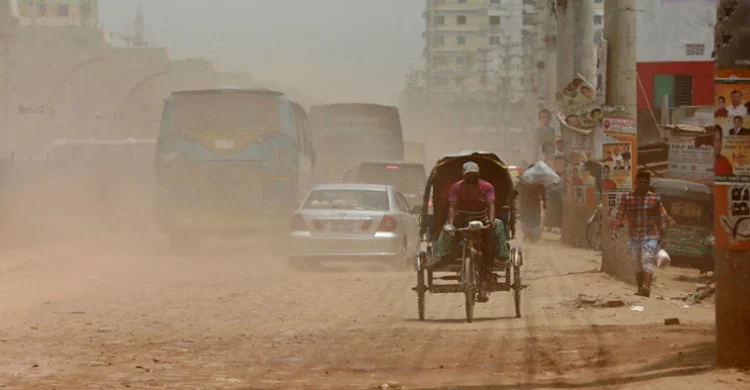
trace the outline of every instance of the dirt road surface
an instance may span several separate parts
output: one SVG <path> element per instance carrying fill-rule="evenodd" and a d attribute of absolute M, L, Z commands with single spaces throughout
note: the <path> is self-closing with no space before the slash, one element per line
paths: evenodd
<path fill-rule="evenodd" d="M 415 274 L 397 271 L 299 272 L 289 269 L 278 243 L 260 239 L 229 242 L 210 242 L 188 256 L 174 255 L 159 236 L 143 234 L 92 238 L 30 250 L 0 252 L 0 389 L 373 389 L 392 380 L 391 388 L 426 389 L 738 389 L 750 387 L 750 377 L 745 373 L 714 368 L 714 316 L 711 304 L 683 307 L 684 302 L 669 299 L 682 293 L 672 284 L 658 283 L 651 300 L 633 296 L 631 287 L 599 273 L 598 255 L 590 251 L 567 249 L 554 242 L 526 246 L 525 284 L 522 319 L 514 318 L 511 294 L 497 293 L 475 310 L 476 323 L 465 323 L 462 295 L 428 295 L 426 322 L 417 321 Z M 600 308 L 593 301 L 623 300 L 623 307 Z M 664 318 L 679 317 L 681 325 L 664 326 Z M 632 306 L 643 306 L 643 311 L 633 311 Z"/>

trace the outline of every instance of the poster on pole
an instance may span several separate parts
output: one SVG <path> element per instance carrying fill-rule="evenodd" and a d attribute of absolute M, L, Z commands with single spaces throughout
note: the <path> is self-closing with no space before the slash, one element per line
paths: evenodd
<path fill-rule="evenodd" d="M 637 121 L 634 119 L 612 116 L 603 117 L 603 130 L 605 135 L 616 136 L 637 136 Z"/>
<path fill-rule="evenodd" d="M 717 70 L 715 77 L 716 104 L 714 134 L 714 152 L 715 156 L 714 167 L 715 180 L 714 193 L 714 212 L 716 249 L 735 251 L 750 251 L 750 115 L 750 69 L 743 70 Z"/>
<path fill-rule="evenodd" d="M 716 139 L 714 152 L 716 156 L 714 166 L 716 182 L 732 183 L 737 182 L 750 182 L 750 70 L 722 70 L 716 72 L 715 87 L 715 135 Z"/>
<path fill-rule="evenodd" d="M 696 137 L 680 135 L 672 135 L 669 139 L 669 144 L 668 175 L 670 178 L 687 180 L 708 183 L 713 182 L 714 176 L 714 149 L 712 145 L 696 145 Z"/>
<path fill-rule="evenodd" d="M 604 135 L 601 158 L 602 166 L 602 191 L 632 191 L 634 179 L 637 168 L 637 139 L 636 120 L 620 117 L 610 116 L 603 118 L 603 129 Z"/>

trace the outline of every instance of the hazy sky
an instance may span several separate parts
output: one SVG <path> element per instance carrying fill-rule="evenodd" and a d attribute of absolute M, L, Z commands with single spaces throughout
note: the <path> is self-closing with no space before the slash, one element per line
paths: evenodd
<path fill-rule="evenodd" d="M 424 8 L 424 0 L 99 0 L 100 18 L 105 28 L 119 32 L 131 31 L 136 7 L 142 4 L 146 20 L 146 36 L 154 45 L 167 47 L 174 58 L 205 57 L 213 60 L 220 69 L 249 71 L 256 79 L 276 81 L 287 87 L 296 88 L 322 101 L 361 101 L 396 104 L 406 72 L 421 66 L 422 60 L 424 22 L 421 15 Z"/>

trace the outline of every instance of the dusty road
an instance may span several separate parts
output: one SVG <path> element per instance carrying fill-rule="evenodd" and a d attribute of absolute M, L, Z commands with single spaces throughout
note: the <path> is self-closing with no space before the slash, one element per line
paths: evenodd
<path fill-rule="evenodd" d="M 651 300 L 631 296 L 631 288 L 599 273 L 596 253 L 565 248 L 553 242 L 526 247 L 524 318 L 514 319 L 511 294 L 495 293 L 489 303 L 477 306 L 475 324 L 464 323 L 462 295 L 428 296 L 426 322 L 417 322 L 413 273 L 360 271 L 299 273 L 288 268 L 284 259 L 268 241 L 211 242 L 191 256 L 174 256 L 160 237 L 135 235 L 126 237 L 102 237 L 31 250 L 14 250 L 0 255 L 0 389 L 296 389 L 369 389 L 393 380 L 409 389 L 627 389 L 748 388 L 750 379 L 745 373 L 714 370 L 713 306 L 684 307 L 670 298 L 679 294 L 672 285 L 659 284 Z M 621 299 L 627 304 L 620 308 L 581 307 L 580 293 L 606 300 Z M 667 317 L 679 317 L 682 325 L 666 327 L 662 324 Z M 632 311 L 630 305 L 645 305 L 645 311 Z"/>

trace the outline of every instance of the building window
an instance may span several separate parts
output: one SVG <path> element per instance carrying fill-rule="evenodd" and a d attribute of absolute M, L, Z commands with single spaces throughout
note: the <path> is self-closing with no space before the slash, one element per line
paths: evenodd
<path fill-rule="evenodd" d="M 489 19 L 489 24 L 492 26 L 496 26 L 500 25 L 501 21 L 500 16 L 490 16 Z"/>
<path fill-rule="evenodd" d="M 459 25 L 463 25 L 467 23 L 467 17 L 465 16 L 457 16 L 457 24 Z"/>
<path fill-rule="evenodd" d="M 436 36 L 434 39 L 435 46 L 436 45 L 444 45 L 445 43 L 445 37 L 443 36 Z"/>
<path fill-rule="evenodd" d="M 445 5 L 445 0 L 432 0 L 434 1 L 434 5 L 437 6 Z"/>
<path fill-rule="evenodd" d="M 703 56 L 705 53 L 705 45 L 703 44 L 687 44 L 686 47 L 686 54 L 689 56 Z"/>
<path fill-rule="evenodd" d="M 443 16 L 437 16 L 436 19 L 436 24 L 439 25 L 444 25 L 445 23 L 445 17 Z"/>
<path fill-rule="evenodd" d="M 489 4 L 492 5 L 500 5 L 501 1 L 499 0 L 489 0 Z"/>
<path fill-rule="evenodd" d="M 467 41 L 466 37 L 464 36 L 458 36 L 457 39 L 457 44 L 460 45 L 465 45 Z"/>
<path fill-rule="evenodd" d="M 460 4 L 466 4 L 467 2 L 467 0 L 457 0 L 457 3 Z"/>
<path fill-rule="evenodd" d="M 67 17 L 69 16 L 69 6 L 67 5 L 57 5 L 57 12 L 58 16 Z"/>
<path fill-rule="evenodd" d="M 448 63 L 448 57 L 442 56 L 435 56 L 433 59 L 434 65 L 438 66 L 445 65 Z"/>
<path fill-rule="evenodd" d="M 40 5 L 39 3 L 39 15 L 42 16 L 46 16 L 47 14 L 47 6 L 45 3 L 41 3 Z"/>
<path fill-rule="evenodd" d="M 674 102 L 676 106 L 691 106 L 693 102 L 692 101 L 693 77 L 690 75 L 674 75 Z"/>
<path fill-rule="evenodd" d="M 595 0 L 595 3 L 599 4 L 603 3 L 603 0 Z"/>
<path fill-rule="evenodd" d="M 604 16 L 596 14 L 598 15 L 594 15 L 594 23 L 597 25 L 602 25 L 603 23 L 603 17 Z"/>
<path fill-rule="evenodd" d="M 493 45 L 500 45 L 501 43 L 501 37 L 497 36 L 491 36 L 490 39 L 490 44 Z"/>

